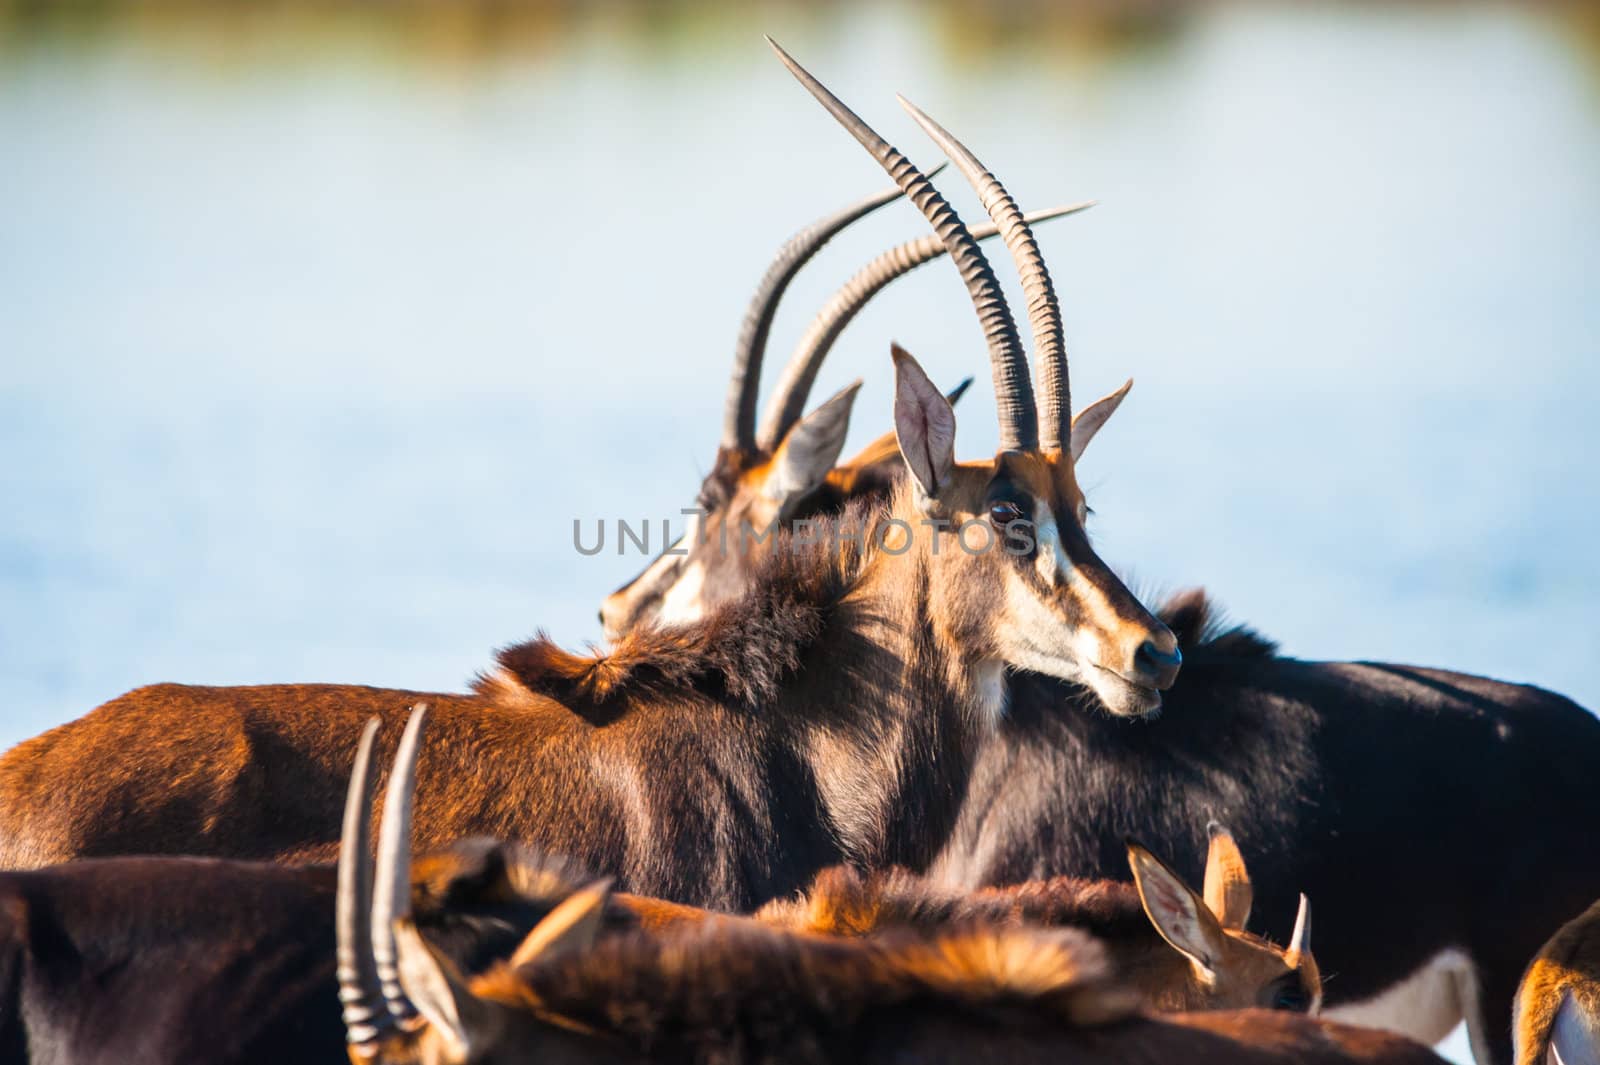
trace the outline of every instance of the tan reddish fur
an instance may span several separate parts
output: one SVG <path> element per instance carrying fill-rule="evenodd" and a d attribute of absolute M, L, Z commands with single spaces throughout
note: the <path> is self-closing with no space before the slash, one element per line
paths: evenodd
<path fill-rule="evenodd" d="M 487 1065 L 526 1061 L 563 1065 L 568 1062 L 713 1061 L 724 1063 L 918 1062 L 925 1063 L 1132 1065 L 1180 1062 L 1190 1065 L 1438 1065 L 1432 1053 L 1400 1037 L 1320 1022 L 1303 1016 L 1256 1011 L 1155 1017 L 1137 1013 L 1135 997 L 1113 977 L 1096 942 L 1070 930 L 964 928 L 931 933 L 903 930 L 864 940 L 835 939 L 760 928 L 747 921 L 717 918 L 650 936 L 622 935 L 605 938 L 586 951 L 487 973 L 466 985 L 464 1016 L 470 1018 L 474 1061 Z M 414 1061 L 435 1065 L 462 1061 L 439 1031 L 427 1027 L 383 1065 Z"/>
<path fill-rule="evenodd" d="M 799 898 L 770 902 L 756 913 L 757 918 L 780 927 L 817 934 L 859 938 L 906 927 L 927 930 L 974 924 L 1002 927 L 1042 926 L 1076 927 L 1097 935 L 1106 950 L 1110 965 L 1149 1008 L 1175 1012 L 1269 1006 L 1272 986 L 1288 976 L 1301 980 L 1312 1000 L 1320 997 L 1320 976 L 1312 959 L 1303 959 L 1298 975 L 1282 949 L 1239 928 L 1226 928 L 1227 950 L 1212 982 L 1202 979 L 1185 957 L 1166 943 L 1144 916 L 1136 888 L 1131 883 L 1063 877 L 966 893 L 951 891 L 902 869 L 864 876 L 843 866 L 822 872 Z"/>
<path fill-rule="evenodd" d="M 945 744 L 931 771 L 957 775 L 997 717 L 995 678 L 1005 657 L 996 633 L 1013 609 L 992 592 L 1019 563 L 998 550 L 974 556 L 951 547 L 932 553 L 933 532 L 920 531 L 914 550 L 899 556 L 846 544 L 780 554 L 763 586 L 694 627 L 636 633 L 612 655 L 575 656 L 539 640 L 505 652 L 501 671 L 475 695 L 430 694 L 331 684 L 204 688 L 163 685 L 142 688 L 13 749 L 0 762 L 0 817 L 7 862 L 19 866 L 116 853 L 191 853 L 301 861 L 332 858 L 345 779 L 362 726 L 374 714 L 386 720 L 377 756 L 389 760 L 402 718 L 418 701 L 430 705 L 430 739 L 419 766 L 418 845 L 430 848 L 470 834 L 532 842 L 623 878 L 622 885 L 685 901 L 740 905 L 749 889 L 731 881 L 706 889 L 700 863 L 662 852 L 663 840 L 707 825 L 693 788 L 671 777 L 713 757 L 731 759 L 720 771 L 747 774 L 750 789 L 765 787 L 758 772 L 739 769 L 738 744 L 773 744 L 776 729 L 816 775 L 834 825 L 860 860 L 881 864 L 929 859 L 954 808 L 929 810 L 927 826 L 895 827 L 932 795 L 959 795 L 959 776 L 931 782 L 902 752 Z M 1072 507 L 1079 498 L 1068 462 L 1033 452 L 1005 457 L 1053 507 Z M 953 519 L 982 518 L 994 461 L 958 465 L 939 503 Z M 1037 590 L 1037 606 L 1066 628 L 1088 626 L 1064 591 Z M 889 511 L 916 529 L 922 512 L 903 487 Z M 914 850 L 895 855 L 886 842 L 910 833 Z M 840 656 L 854 660 L 849 686 L 841 683 Z M 770 830 L 757 825 L 750 838 L 771 840 Z M 884 520 L 858 510 L 853 521 Z M 791 890 L 779 871 L 775 891 Z"/>

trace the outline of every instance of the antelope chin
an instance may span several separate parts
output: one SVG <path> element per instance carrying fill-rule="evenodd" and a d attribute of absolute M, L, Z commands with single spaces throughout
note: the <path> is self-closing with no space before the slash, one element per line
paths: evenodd
<path fill-rule="evenodd" d="M 1130 682 L 1119 675 L 1094 664 L 1077 679 L 1091 689 L 1112 716 L 1137 719 L 1152 717 L 1158 714 L 1162 705 L 1162 698 L 1159 690 Z"/>
<path fill-rule="evenodd" d="M 1159 690 L 1130 682 L 1118 674 L 1085 660 L 1070 646 L 1049 648 L 1033 638 L 1027 630 L 1012 630 L 1013 638 L 1005 643 L 1003 658 L 1013 669 L 1021 669 L 1080 684 L 1089 689 L 1111 715 L 1124 718 L 1144 718 L 1156 715 L 1163 704 Z"/>

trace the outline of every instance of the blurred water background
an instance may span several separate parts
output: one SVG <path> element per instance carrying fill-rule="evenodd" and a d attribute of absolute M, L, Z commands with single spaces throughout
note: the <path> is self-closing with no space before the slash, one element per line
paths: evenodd
<path fill-rule="evenodd" d="M 1598 707 L 1600 299 L 1600 20 L 1593 5 L 735 5 L 112 5 L 0 9 L 0 745 L 9 745 L 144 682 L 344 681 L 456 690 L 502 645 L 544 627 L 573 646 L 598 637 L 597 601 L 644 560 L 573 551 L 572 520 L 664 519 L 689 503 L 714 449 L 729 358 L 743 304 L 776 245 L 802 223 L 885 183 L 880 171 L 784 73 L 760 40 L 769 31 L 917 160 L 937 156 L 892 99 L 901 90 L 966 139 L 1029 208 L 1092 196 L 1100 207 L 1040 231 L 1064 303 L 1079 405 L 1134 375 L 1137 387 L 1083 465 L 1101 551 L 1151 589 L 1200 584 L 1299 656 L 1420 662 L 1540 683 Z M 980 376 L 959 412 L 961 454 L 988 455 L 996 437 L 979 333 L 955 272 L 937 263 L 884 293 L 835 349 L 816 396 L 863 376 L 851 447 L 889 426 L 889 339 L 915 351 L 939 381 Z M 778 359 L 831 289 L 878 249 L 924 231 L 914 208 L 896 204 L 837 240 L 791 290 L 774 339 Z M 967 218 L 982 214 L 958 178 L 941 180 Z"/>

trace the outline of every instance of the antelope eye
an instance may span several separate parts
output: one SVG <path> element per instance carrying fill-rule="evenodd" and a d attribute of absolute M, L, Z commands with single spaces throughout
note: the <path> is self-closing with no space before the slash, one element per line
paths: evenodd
<path fill-rule="evenodd" d="M 1311 1002 L 1306 990 L 1297 983 L 1279 984 L 1272 996 L 1270 1008 L 1276 1010 L 1304 1013 L 1310 1009 Z"/>
<path fill-rule="evenodd" d="M 1001 500 L 990 503 L 989 514 L 991 522 L 999 528 L 1003 529 L 1012 523 L 1020 520 L 1024 520 L 1026 516 L 1020 504 L 1014 501 L 1006 500 Z"/>

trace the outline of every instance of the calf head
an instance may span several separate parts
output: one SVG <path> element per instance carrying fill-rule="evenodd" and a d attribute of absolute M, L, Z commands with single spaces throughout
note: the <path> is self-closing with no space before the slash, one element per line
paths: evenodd
<path fill-rule="evenodd" d="M 1213 824 L 1203 896 L 1195 892 L 1159 859 L 1137 844 L 1128 844 L 1129 859 L 1144 912 L 1175 953 L 1153 961 L 1140 973 L 1128 973 L 1165 1010 L 1197 1010 L 1259 1008 L 1314 1013 L 1321 1007 L 1321 976 L 1309 948 L 1310 906 L 1303 894 L 1292 939 L 1287 949 L 1278 947 L 1245 931 L 1252 900 L 1249 878 L 1236 845 L 1227 830 Z"/>

